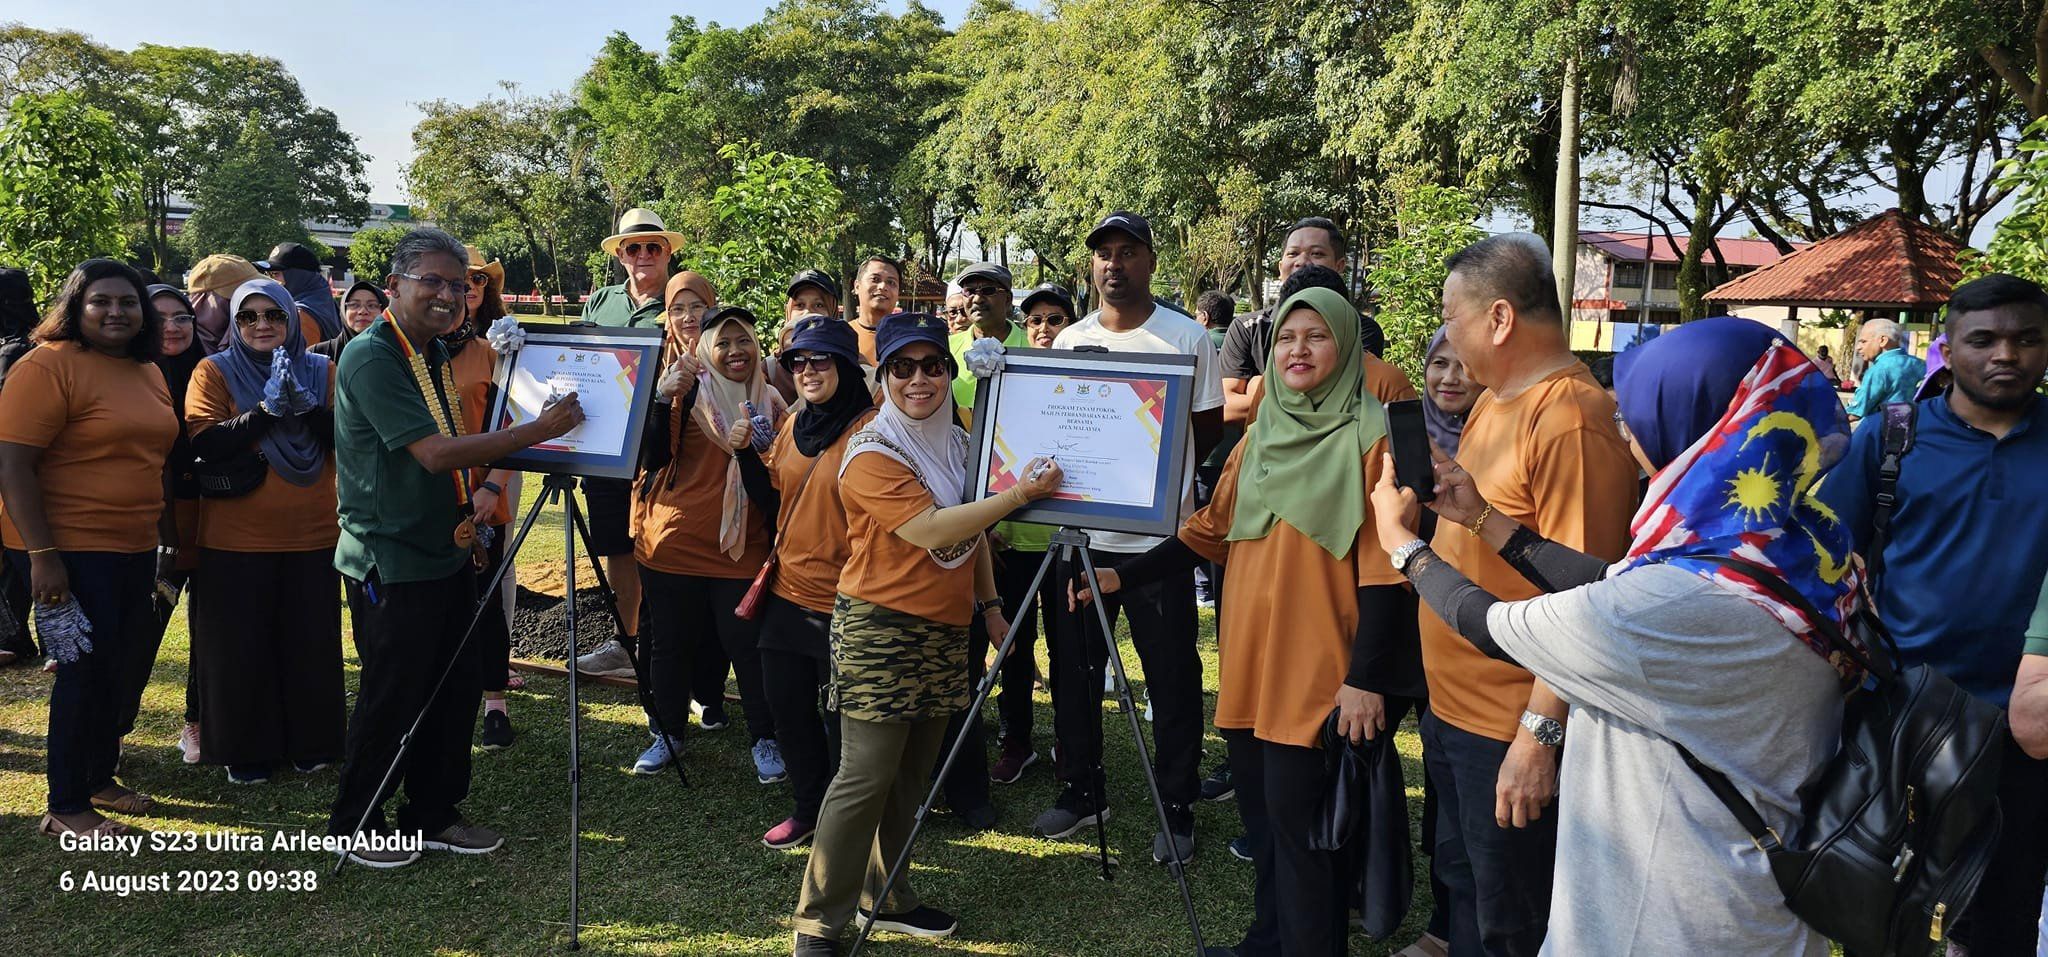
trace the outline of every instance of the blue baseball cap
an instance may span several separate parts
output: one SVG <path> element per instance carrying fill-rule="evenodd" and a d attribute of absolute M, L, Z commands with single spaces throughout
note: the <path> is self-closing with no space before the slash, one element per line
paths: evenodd
<path fill-rule="evenodd" d="M 885 363 L 897 352 L 911 344 L 925 342 L 936 346 L 950 365 L 952 360 L 948 342 L 950 331 L 945 322 L 935 315 L 924 313 L 895 313 L 883 319 L 876 331 L 876 353 L 878 364 Z"/>
<path fill-rule="evenodd" d="M 794 356 L 799 353 L 825 353 L 844 360 L 857 368 L 862 364 L 857 335 L 848 323 L 835 317 L 814 314 L 800 317 L 791 328 L 789 343 L 777 358 L 787 371 Z"/>

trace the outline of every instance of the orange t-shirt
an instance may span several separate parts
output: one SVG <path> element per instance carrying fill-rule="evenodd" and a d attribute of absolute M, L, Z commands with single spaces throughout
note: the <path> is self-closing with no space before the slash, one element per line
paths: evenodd
<path fill-rule="evenodd" d="M 644 496 L 635 488 L 638 529 L 635 539 L 635 557 L 641 564 L 663 573 L 725 579 L 753 579 L 767 558 L 772 543 L 765 514 L 751 502 L 747 505 L 744 550 L 738 559 L 729 558 L 718 546 L 720 515 L 730 453 L 714 446 L 694 417 L 686 413 L 670 427 L 683 430 L 681 447 L 670 467 L 652 476 L 653 488 Z"/>
<path fill-rule="evenodd" d="M 309 347 L 323 341 L 323 335 L 318 320 L 308 310 L 300 309 L 300 322 L 304 345 Z"/>
<path fill-rule="evenodd" d="M 928 551 L 898 537 L 894 531 L 937 504 L 909 467 L 882 454 L 860 454 L 847 463 L 839 485 L 848 524 L 849 554 L 837 584 L 838 593 L 941 624 L 965 627 L 971 623 L 974 600 L 974 560 L 948 570 L 937 563 Z"/>
<path fill-rule="evenodd" d="M 197 542 L 201 548 L 248 553 L 300 552 L 333 549 L 339 538 L 333 453 L 329 451 L 321 476 L 303 488 L 287 481 L 272 471 L 254 491 L 238 498 L 203 498 Z M 226 378 L 215 363 L 208 359 L 194 369 L 187 392 L 186 422 L 189 433 L 195 437 L 208 429 L 243 412 L 234 402 Z M 329 363 L 329 396 L 332 401 L 334 365 Z"/>
<path fill-rule="evenodd" d="M 1613 422 L 1616 405 L 1581 362 L 1573 362 L 1507 402 L 1483 393 L 1470 413 L 1456 457 L 1488 504 L 1545 538 L 1609 561 L 1618 560 L 1627 549 L 1629 523 L 1639 497 L 1638 468 Z M 1432 710 L 1448 723 L 1468 732 L 1503 741 L 1512 741 L 1534 681 L 1529 672 L 1481 653 L 1425 605 L 1420 612 L 1423 657 Z M 1483 542 L 1455 523 L 1440 522 L 1432 550 L 1483 589 L 1505 602 L 1534 598 L 1541 593 Z"/>
<path fill-rule="evenodd" d="M 849 439 L 875 416 L 871 411 L 856 418 L 833 444 L 822 450 L 816 459 L 804 457 L 794 444 L 795 416 L 789 416 L 765 458 L 780 497 L 778 564 L 771 591 L 776 595 L 809 610 L 829 615 L 832 611 L 841 571 L 848 558 L 847 517 L 841 498 L 837 474 Z"/>
<path fill-rule="evenodd" d="M 0 441 L 44 449 L 36 469 L 53 546 L 63 551 L 134 553 L 151 551 L 159 545 L 158 521 L 165 503 L 164 467 L 179 430 L 166 381 L 156 364 L 100 354 L 79 342 L 61 342 L 30 349 L 10 367 L 0 398 Z M 0 538 L 9 549 L 27 548 L 10 517 L 0 518 Z"/>
<path fill-rule="evenodd" d="M 865 325 L 857 315 L 849 324 L 856 334 L 859 352 L 863 359 L 863 365 L 870 370 L 877 365 L 876 350 L 877 327 Z"/>
<path fill-rule="evenodd" d="M 464 434 L 476 434 L 487 430 L 485 425 L 494 391 L 494 380 L 498 356 L 488 342 L 480 337 L 470 340 L 449 362 L 461 407 L 460 412 Z M 500 526 L 510 522 L 510 500 L 502 494 L 491 514 L 481 516 L 487 525 Z M 479 488 L 492 470 L 488 467 L 472 468 L 472 488 Z"/>

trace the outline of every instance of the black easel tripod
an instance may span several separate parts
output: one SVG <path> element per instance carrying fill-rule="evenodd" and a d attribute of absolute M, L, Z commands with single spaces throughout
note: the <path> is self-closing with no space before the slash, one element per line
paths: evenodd
<path fill-rule="evenodd" d="M 1089 540 L 1086 531 L 1062 527 L 1055 533 L 1026 595 L 996 653 L 997 667 L 988 669 L 967 711 L 970 716 L 980 711 L 991 694 L 1020 631 L 1038 599 L 1040 587 L 1056 559 L 1072 563 L 1077 555 L 1087 587 L 1098 597 L 1102 591 L 1088 549 Z M 1092 601 L 1108 651 L 1108 663 L 1116 678 L 1116 690 L 1138 751 L 1139 762 L 1162 834 L 1171 831 L 1166 810 L 1114 633 L 1103 601 Z M 879 910 L 906 869 L 917 838 L 968 738 L 966 722 L 955 736 L 928 795 L 915 814 L 913 827 L 874 902 L 877 913 L 858 923 L 862 926 L 847 957 L 858 957 L 869 936 Z M 1193 954 L 1202 957 L 1205 948 L 1184 867 L 1177 854 L 1169 854 L 1168 865 L 1177 883 L 1193 941 Z M 1104 824 L 1098 813 L 1096 826 L 1104 880 L 1113 880 Z M 1099 753 L 1096 767 L 1088 771 L 1098 782 L 1102 779 Z M 1097 798 L 1106 807 L 1106 794 Z"/>
<path fill-rule="evenodd" d="M 495 591 L 514 566 L 515 559 L 543 510 L 559 499 L 564 509 L 566 651 L 565 662 L 568 676 L 570 817 L 569 870 L 569 950 L 579 949 L 580 730 L 579 673 L 576 669 L 577 639 L 576 543 L 580 534 L 588 552 L 590 535 L 574 496 L 576 476 L 551 473 L 544 478 L 543 491 L 533 502 L 488 580 L 472 618 L 422 708 L 405 732 L 368 808 L 355 826 L 354 833 L 360 834 L 370 814 L 389 794 L 392 782 L 425 715 L 447 683 L 482 618 L 492 603 L 500 600 Z M 681 786 L 688 787 L 676 741 L 650 712 L 650 722 L 669 747 Z M 617 618 L 616 601 L 594 552 L 590 556 L 602 596 Z M 333 872 L 338 874 L 347 860 L 346 848 L 338 854 Z M 636 650 L 626 649 L 638 672 Z M 643 693 L 643 709 L 648 705 Z"/>

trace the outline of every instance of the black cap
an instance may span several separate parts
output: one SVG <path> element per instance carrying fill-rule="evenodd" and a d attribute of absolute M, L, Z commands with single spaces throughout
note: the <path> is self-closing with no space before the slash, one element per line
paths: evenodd
<path fill-rule="evenodd" d="M 1030 291 L 1018 306 L 1020 313 L 1028 313 L 1036 303 L 1045 300 L 1050 300 L 1058 304 L 1072 318 L 1075 314 L 1075 308 L 1071 295 L 1063 287 L 1053 284 L 1044 284 Z"/>
<path fill-rule="evenodd" d="M 749 310 L 738 305 L 724 304 L 711 307 L 700 319 L 700 330 L 709 331 L 729 320 L 737 318 L 751 327 L 758 327 L 758 318 Z"/>
<path fill-rule="evenodd" d="M 1110 232 L 1123 232 L 1138 240 L 1148 248 L 1154 248 L 1152 229 L 1146 219 L 1132 212 L 1119 210 L 1108 214 L 1087 236 L 1085 242 L 1088 249 L 1097 248 L 1105 239 L 1105 235 Z"/>
<path fill-rule="evenodd" d="M 991 279 L 1006 289 L 1013 289 L 1013 280 L 1011 272 L 1002 265 L 991 262 L 980 262 L 965 267 L 953 279 L 953 285 L 962 285 L 970 278 L 981 277 Z"/>
<path fill-rule="evenodd" d="M 951 358 L 949 344 L 950 331 L 946 324 L 936 316 L 924 313 L 896 313 L 883 319 L 876 330 L 876 354 L 878 361 L 885 362 L 899 350 L 915 342 L 927 342 L 936 346 L 950 364 Z"/>
<path fill-rule="evenodd" d="M 821 270 L 807 269 L 798 273 L 790 282 L 786 294 L 793 297 L 800 288 L 806 285 L 816 286 L 837 302 L 842 300 L 841 288 L 831 276 Z"/>
<path fill-rule="evenodd" d="M 317 257 L 307 246 L 294 242 L 283 242 L 273 247 L 266 259 L 267 265 L 259 265 L 260 269 L 276 270 L 297 269 L 318 272 L 322 267 Z"/>

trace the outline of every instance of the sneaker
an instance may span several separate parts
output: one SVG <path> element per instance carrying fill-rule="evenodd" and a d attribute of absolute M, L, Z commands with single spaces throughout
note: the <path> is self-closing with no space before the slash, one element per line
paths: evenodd
<path fill-rule="evenodd" d="M 957 920 L 952 916 L 929 906 L 921 905 L 910 911 L 898 914 L 872 915 L 864 910 L 859 912 L 860 919 L 871 920 L 874 930 L 928 938 L 943 938 L 951 936 L 957 930 Z"/>
<path fill-rule="evenodd" d="M 836 941 L 799 933 L 795 937 L 795 942 L 791 957 L 838 957 L 842 952 Z"/>
<path fill-rule="evenodd" d="M 1081 794 L 1080 789 L 1070 786 L 1063 789 L 1054 806 L 1039 816 L 1034 822 L 1032 828 L 1034 834 L 1047 839 L 1063 839 L 1086 827 L 1110 820 L 1110 811 L 1105 807 L 1095 807 Z"/>
<path fill-rule="evenodd" d="M 700 729 L 706 731 L 720 731 L 730 726 L 730 719 L 722 700 L 712 705 L 693 708 L 698 716 Z"/>
<path fill-rule="evenodd" d="M 773 784 L 787 779 L 787 771 L 776 740 L 771 738 L 757 739 L 752 748 L 752 757 L 757 770 L 757 779 L 762 784 Z"/>
<path fill-rule="evenodd" d="M 502 749 L 511 745 L 516 735 L 506 712 L 486 709 L 479 743 L 482 750 L 491 751 Z"/>
<path fill-rule="evenodd" d="M 636 760 L 631 769 L 631 773 L 642 776 L 650 776 L 658 774 L 668 766 L 673 759 L 666 736 L 655 735 L 652 743 Z"/>
<path fill-rule="evenodd" d="M 762 843 L 768 848 L 778 850 L 788 850 L 802 845 L 810 841 L 816 830 L 815 824 L 791 816 L 771 829 L 763 836 Z"/>
<path fill-rule="evenodd" d="M 618 640 L 614 639 L 604 643 L 591 653 L 579 656 L 576 661 L 576 669 L 580 674 L 597 677 L 616 677 L 629 678 L 635 675 L 631 658 Z"/>
<path fill-rule="evenodd" d="M 294 770 L 302 774 L 312 774 L 325 769 L 330 766 L 330 762 L 318 761 L 293 761 Z"/>
<path fill-rule="evenodd" d="M 194 722 L 188 722 L 183 725 L 179 739 L 179 747 L 182 753 L 182 759 L 184 764 L 196 764 L 201 762 L 200 737 L 198 724 Z"/>
<path fill-rule="evenodd" d="M 999 818 L 998 812 L 992 804 L 987 804 L 977 809 L 956 814 L 957 819 L 970 830 L 978 832 L 990 830 L 994 828 Z"/>
<path fill-rule="evenodd" d="M 1229 853 L 1236 859 L 1247 862 L 1252 862 L 1253 858 L 1248 836 L 1242 835 L 1231 840 L 1227 846 Z"/>
<path fill-rule="evenodd" d="M 424 847 L 429 850 L 446 851 L 458 854 L 473 855 L 487 854 L 500 848 L 504 843 L 501 835 L 490 829 L 458 820 L 441 831 L 424 839 Z"/>
<path fill-rule="evenodd" d="M 379 869 L 394 869 L 404 867 L 418 861 L 422 855 L 417 851 L 405 850 L 379 850 L 362 849 L 348 851 L 347 860 L 362 866 Z"/>
<path fill-rule="evenodd" d="M 1168 829 L 1155 835 L 1153 847 L 1153 860 L 1157 863 L 1166 863 L 1171 857 L 1186 865 L 1195 855 L 1196 845 L 1192 810 L 1184 805 L 1167 805 L 1166 810 Z"/>
<path fill-rule="evenodd" d="M 1149 688 L 1145 695 L 1145 705 L 1142 717 L 1145 722 L 1150 723 L 1154 722 L 1154 710 L 1152 701 L 1150 697 Z"/>
<path fill-rule="evenodd" d="M 992 782 L 1003 784 L 1013 784 L 1020 780 L 1026 770 L 1039 759 L 1035 751 L 1026 745 L 1018 748 L 1005 746 L 998 761 L 991 768 L 989 777 Z"/>
<path fill-rule="evenodd" d="M 227 779 L 230 783 L 245 785 L 267 783 L 271 777 L 271 769 L 265 765 L 231 765 L 226 768 Z"/>
<path fill-rule="evenodd" d="M 1235 792 L 1230 764 L 1226 761 L 1219 764 L 1213 772 L 1200 783 L 1200 798 L 1205 801 L 1222 801 L 1234 799 Z"/>

